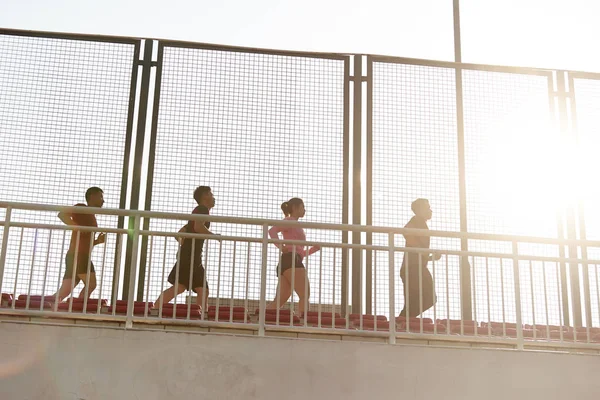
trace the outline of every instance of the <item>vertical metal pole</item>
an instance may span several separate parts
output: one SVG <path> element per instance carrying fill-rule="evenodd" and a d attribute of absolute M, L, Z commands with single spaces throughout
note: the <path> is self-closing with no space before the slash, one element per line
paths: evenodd
<path fill-rule="evenodd" d="M 142 64 L 142 79 L 140 91 L 140 101 L 139 105 L 135 151 L 132 184 L 130 207 L 131 210 L 137 210 L 139 206 L 140 189 L 142 162 L 144 146 L 148 105 L 150 75 L 152 64 L 153 40 L 146 39 L 144 46 L 144 56 Z M 131 270 L 136 270 L 137 265 L 133 265 L 133 260 L 137 260 L 137 254 L 132 254 L 133 248 L 133 239 L 130 233 L 127 240 L 127 248 L 124 269 L 123 292 L 122 298 L 128 298 L 130 288 L 135 289 L 129 282 L 131 276 L 135 277 L 135 274 L 130 273 Z M 129 231 L 133 230 L 134 220 L 129 216 Z"/>
<path fill-rule="evenodd" d="M 570 325 L 570 310 L 567 279 L 567 267 L 565 262 L 561 261 L 557 266 L 558 279 L 557 284 L 560 283 L 559 294 L 560 299 L 562 295 L 562 300 L 559 305 L 562 309 L 561 313 L 562 318 L 560 323 L 567 326 Z M 548 93 L 550 114 L 555 124 L 560 117 L 560 113 L 556 111 L 557 106 L 557 102 L 554 84 L 555 80 L 552 75 L 548 75 Z M 559 210 L 557 213 L 557 238 L 561 240 L 565 239 L 564 216 L 564 210 Z M 564 243 L 558 246 L 560 258 L 566 258 L 565 247 Z"/>
<path fill-rule="evenodd" d="M 151 210 L 152 193 L 154 169 L 156 142 L 157 131 L 160 101 L 160 97 L 162 73 L 163 45 L 159 42 L 157 54 L 156 72 L 153 102 L 151 128 L 148 159 L 147 164 L 147 177 L 145 203 L 144 210 Z M 143 235 L 142 241 L 140 265 L 144 266 L 146 263 L 146 258 L 148 242 L 148 238 Z M 145 269 L 141 268 L 139 274 L 138 282 L 144 282 L 145 276 Z M 150 219 L 144 219 L 143 230 L 150 230 Z M 138 300 L 142 302 L 143 293 L 138 286 Z"/>
<path fill-rule="evenodd" d="M 350 75 L 350 60 L 347 56 L 344 62 L 344 95 L 343 148 L 343 203 L 342 224 L 348 224 L 349 218 L 349 182 L 350 168 L 349 164 L 350 120 L 350 101 L 349 97 Z M 348 259 L 348 252 L 343 247 L 341 259 L 341 299 L 340 310 L 342 315 L 345 316 L 347 312 L 348 300 L 348 284 L 349 280 Z M 342 243 L 349 243 L 349 231 L 342 231 Z M 335 304 L 335 296 L 332 303 Z"/>
<path fill-rule="evenodd" d="M 373 190 L 372 183 L 372 157 L 373 149 L 372 145 L 373 139 L 372 125 L 373 103 L 373 64 L 371 56 L 367 56 L 367 110 L 366 114 L 367 122 L 366 127 L 367 131 L 366 144 L 366 225 L 372 225 L 372 194 Z M 370 250 L 366 250 L 366 283 L 366 314 L 372 314 L 373 296 L 373 281 L 377 279 L 373 275 L 373 252 Z M 366 242 L 368 245 L 372 244 L 372 232 L 366 233 Z"/>
<path fill-rule="evenodd" d="M 362 56 L 354 55 L 354 73 L 353 80 L 354 84 L 353 109 L 353 179 L 352 224 L 357 225 L 361 225 L 362 191 L 361 185 L 362 159 Z M 361 293 L 362 288 L 360 287 L 362 271 L 361 264 L 361 249 L 357 248 L 352 248 L 352 305 L 353 313 L 357 313 L 362 314 Z M 361 244 L 361 232 L 353 231 L 352 236 L 352 244 Z"/>
<path fill-rule="evenodd" d="M 395 309 L 395 252 L 394 233 L 389 233 L 388 239 L 389 263 L 389 321 L 389 338 L 388 340 L 390 344 L 396 344 L 396 332 Z M 408 325 L 410 320 L 408 316 L 407 316 L 406 320 Z"/>
<path fill-rule="evenodd" d="M 3 279 L 7 253 L 9 234 L 10 225 L 10 221 L 12 213 L 12 207 L 8 206 L 6 209 L 5 222 L 3 230 L 2 246 L 0 254 L 0 292 L 2 291 Z"/>
<path fill-rule="evenodd" d="M 126 329 L 131 329 L 134 309 L 134 296 L 135 274 L 135 269 L 131 268 L 129 271 L 130 276 L 128 280 L 129 286 L 128 291 L 127 304 Z M 137 263 L 138 250 L 140 225 L 140 221 L 141 217 L 137 214 L 134 218 L 133 229 L 131 236 L 132 247 L 131 245 L 132 252 L 131 263 Z"/>
<path fill-rule="evenodd" d="M 584 279 L 583 285 L 585 304 L 586 326 L 591 328 L 592 324 L 591 295 L 587 246 L 581 246 L 581 254 Z M 578 130 L 576 99 L 573 74 L 568 73 L 568 83 L 569 91 L 568 95 L 570 99 L 571 117 L 571 126 L 574 139 L 578 149 L 581 148 L 580 138 Z M 576 211 L 578 215 L 579 229 L 579 236 L 580 240 L 587 240 L 585 217 L 585 211 L 583 199 L 579 198 L 576 204 Z"/>
<path fill-rule="evenodd" d="M 569 270 L 572 310 L 573 314 L 572 319 L 574 326 L 579 327 L 583 326 L 582 323 L 581 298 L 580 287 L 579 264 L 569 262 Z M 558 108 L 558 112 L 561 135 L 568 140 L 568 132 L 567 115 L 565 71 L 557 71 L 556 76 Z M 567 207 L 566 214 L 567 239 L 572 240 L 576 240 L 577 236 L 575 206 L 570 202 Z M 577 246 L 573 244 L 568 244 L 568 257 L 573 259 L 578 257 Z"/>
<path fill-rule="evenodd" d="M 133 131 L 138 75 L 141 40 L 136 42 L 133 55 L 129 99 L 124 158 L 123 163 L 123 169 L 121 183 L 121 190 L 119 204 L 119 209 L 126 209 L 127 203 L 128 179 L 130 166 L 131 146 Z M 113 283 L 111 298 L 116 298 L 118 295 L 118 283 L 120 280 L 120 270 L 119 266 L 121 262 L 121 249 L 123 245 L 122 240 L 122 235 L 117 234 L 116 238 L 113 277 L 112 281 Z M 118 216 L 117 228 L 121 230 L 124 226 L 125 216 Z M 108 246 L 105 243 L 104 248 Z"/>
<path fill-rule="evenodd" d="M 462 62 L 462 56 L 460 22 L 460 7 L 459 0 L 453 0 L 454 42 L 454 50 L 456 67 L 455 72 L 456 100 L 457 140 L 459 179 L 460 224 L 460 228 L 461 232 L 468 232 L 467 217 L 466 172 L 465 162 L 464 127 L 463 92 L 462 69 L 460 65 Z M 467 262 L 460 259 L 460 276 L 462 291 L 461 290 L 462 301 L 461 305 L 462 309 L 462 318 L 472 321 L 471 282 L 470 269 Z M 461 251 L 468 251 L 468 240 L 465 238 L 461 238 Z"/>
<path fill-rule="evenodd" d="M 523 340 L 522 311 L 521 302 L 520 277 L 519 267 L 518 252 L 518 245 L 516 241 L 512 241 L 513 265 L 513 270 L 514 288 L 516 319 L 517 343 L 517 348 L 522 351 L 524 347 Z"/>
<path fill-rule="evenodd" d="M 262 248 L 261 271 L 260 289 L 259 308 L 259 329 L 258 336 L 265 336 L 265 325 L 266 303 L 266 281 L 268 249 L 268 226 L 264 224 L 263 228 L 262 241 Z"/>

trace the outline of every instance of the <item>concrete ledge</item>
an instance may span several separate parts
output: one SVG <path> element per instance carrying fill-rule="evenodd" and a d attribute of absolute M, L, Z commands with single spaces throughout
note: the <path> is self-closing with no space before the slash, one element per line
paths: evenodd
<path fill-rule="evenodd" d="M 298 338 L 309 339 L 329 340 L 340 341 L 342 340 L 342 336 L 340 335 L 326 334 L 304 333 L 298 333 Z"/>

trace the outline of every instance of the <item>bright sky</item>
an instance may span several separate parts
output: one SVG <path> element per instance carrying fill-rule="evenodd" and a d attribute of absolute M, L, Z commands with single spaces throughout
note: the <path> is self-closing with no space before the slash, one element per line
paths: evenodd
<path fill-rule="evenodd" d="M 453 60 L 452 0 L 372 0 L 368 2 L 353 0 L 306 0 L 301 2 L 268 0 L 231 0 L 209 1 L 202 0 L 140 1 L 107 0 L 100 2 L 73 0 L 0 0 L 0 26 L 10 28 L 178 39 L 202 42 L 283 49 L 382 54 L 399 56 L 448 60 Z M 600 27 L 596 18 L 600 6 L 589 0 L 511 0 L 490 2 L 485 0 L 462 0 L 463 61 L 467 62 L 600 71 L 600 59 L 594 42 L 600 35 Z"/>

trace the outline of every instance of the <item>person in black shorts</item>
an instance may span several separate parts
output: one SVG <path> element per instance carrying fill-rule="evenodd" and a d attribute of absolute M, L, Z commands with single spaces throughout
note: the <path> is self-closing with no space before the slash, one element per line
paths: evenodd
<path fill-rule="evenodd" d="M 441 258 L 440 254 L 421 253 L 411 252 L 405 252 L 400 274 L 404 287 L 404 307 L 400 314 L 401 317 L 415 317 L 421 314 L 433 306 L 437 300 L 432 276 L 427 267 L 428 261 L 433 259 L 437 261 Z M 415 215 L 405 226 L 405 228 L 428 230 L 427 221 L 431 219 L 432 213 L 428 199 L 421 198 L 416 200 L 411 204 L 411 208 Z M 406 242 L 406 247 L 429 249 L 430 245 L 430 236 L 416 236 L 404 235 Z M 419 270 L 421 270 L 421 278 L 422 286 L 419 285 Z M 422 310 L 420 301 L 422 295 Z"/>
<path fill-rule="evenodd" d="M 154 308 L 158 309 L 161 303 L 164 304 L 168 303 L 176 296 L 182 293 L 186 290 L 193 290 L 197 295 L 196 301 L 199 307 L 208 300 L 209 287 L 206 281 L 205 270 L 202 263 L 202 256 L 204 244 L 204 239 L 199 239 L 185 238 L 180 242 L 179 257 L 179 270 L 176 262 L 168 277 L 168 282 L 174 285 L 170 288 L 165 290 L 159 297 L 154 304 Z M 215 199 L 210 187 L 206 186 L 199 186 L 194 192 L 194 198 L 198 205 L 191 214 L 203 214 L 208 215 L 215 204 Z M 214 234 L 209 230 L 210 225 L 209 221 L 204 222 L 190 220 L 179 232 L 206 234 L 210 235 Z M 192 272 L 192 279 L 190 282 L 190 272 Z"/>
<path fill-rule="evenodd" d="M 266 309 L 276 309 L 281 307 L 287 302 L 293 291 L 297 293 L 299 300 L 299 314 L 304 317 L 305 307 L 305 302 L 307 305 L 310 294 L 310 285 L 307 278 L 303 259 L 319 250 L 320 246 L 313 246 L 307 252 L 302 245 L 275 244 L 281 251 L 280 261 L 276 271 L 279 279 L 277 293 L 275 300 L 268 305 Z M 302 199 L 298 198 L 293 198 L 280 205 L 286 221 L 296 221 L 305 216 L 305 207 Z M 285 240 L 291 240 L 306 241 L 305 231 L 300 227 L 289 227 L 273 226 L 269 231 L 270 238 L 279 239 L 280 232 Z M 292 278 L 293 277 L 294 285 L 292 288 Z"/>
<path fill-rule="evenodd" d="M 96 239 L 94 232 L 77 231 L 73 229 L 70 244 L 65 260 L 66 264 L 66 268 L 61 286 L 58 291 L 58 302 L 71 295 L 71 289 L 78 285 L 80 281 L 84 281 L 84 287 L 79 294 L 79 298 L 84 298 L 87 292 L 88 297 L 96 289 L 96 278 L 94 266 L 90 259 L 93 247 L 106 241 L 104 233 L 100 233 Z M 64 224 L 71 226 L 79 226 L 98 227 L 97 222 L 94 214 L 82 214 L 59 212 L 58 217 Z M 85 196 L 87 204 L 79 203 L 74 205 L 80 207 L 102 207 L 104 203 L 103 192 L 99 187 L 91 187 L 86 192 Z M 77 264 L 73 281 L 73 271 L 75 263 Z M 88 274 L 88 263 L 89 265 L 89 277 Z"/>

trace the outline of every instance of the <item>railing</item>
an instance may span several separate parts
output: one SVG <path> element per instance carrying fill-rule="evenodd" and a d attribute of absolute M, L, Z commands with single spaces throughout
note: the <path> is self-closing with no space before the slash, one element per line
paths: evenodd
<path fill-rule="evenodd" d="M 386 244 L 373 244 L 279 240 L 268 237 L 268 226 L 297 226 L 299 222 L 137 211 L 68 207 L 0 202 L 0 209 L 5 209 L 0 262 L 0 283 L 3 294 L 1 314 L 32 315 L 50 317 L 113 320 L 124 322 L 126 327 L 146 323 L 184 324 L 232 327 L 257 331 L 260 336 L 273 329 L 387 337 L 390 344 L 401 338 L 421 338 L 452 341 L 482 341 L 490 343 L 510 343 L 519 348 L 526 346 L 600 346 L 600 297 L 598 289 L 599 261 L 532 254 L 531 246 L 547 246 L 558 252 L 560 247 L 575 246 L 580 250 L 600 247 L 597 241 L 574 241 L 540 238 L 317 223 L 300 223 L 310 239 L 321 231 L 360 232 L 388 238 Z M 77 287 L 73 295 L 63 302 L 57 297 L 64 267 L 65 243 L 70 231 L 76 231 L 77 246 L 83 233 L 92 231 L 106 233 L 106 245 L 97 247 L 87 265 L 85 291 L 89 289 L 91 265 L 95 264 L 98 287 L 89 295 Z M 203 259 L 205 270 L 204 291 L 210 286 L 209 298 L 201 298 L 198 306 L 194 296 L 181 293 L 171 303 L 155 304 L 156 297 L 168 286 L 167 273 L 175 266 L 176 282 L 183 271 L 175 239 L 190 238 L 194 244 L 206 238 Z M 372 315 L 352 314 L 352 306 L 341 294 L 341 260 L 349 255 L 351 249 L 357 249 L 362 266 L 367 256 L 371 257 L 374 277 Z M 304 286 L 312 286 L 310 297 L 292 296 L 288 302 L 280 302 L 276 271 L 280 251 L 274 244 L 292 246 L 293 250 L 319 245 L 320 251 L 302 260 L 306 270 Z M 19 222 L 19 213 L 56 213 L 60 211 L 109 215 L 133 218 L 133 229 L 95 228 Z M 403 235 L 475 240 L 489 244 L 508 243 L 510 251 L 464 251 L 440 248 L 432 249 L 405 248 L 401 239 Z M 591 282 L 580 306 L 593 316 L 580 326 L 570 324 L 566 313 L 578 299 L 562 286 L 560 275 L 565 268 L 574 268 Z M 144 219 L 176 222 L 191 220 L 212 221 L 215 232 L 225 232 L 221 235 L 205 235 L 140 229 Z M 118 250 L 115 259 L 105 257 L 108 244 L 122 242 L 124 235 L 129 235 L 134 247 L 127 299 L 119 299 L 124 279 L 123 258 Z M 464 293 L 459 277 L 461 268 L 470 268 L 472 279 L 473 320 L 464 319 L 462 304 Z M 139 266 L 140 238 L 148 238 L 147 265 Z M 299 260 L 292 257 L 291 292 L 303 284 L 296 281 Z M 258 234 L 241 236 L 234 233 L 242 227 L 254 227 Z M 137 268 L 145 268 L 145 282 L 136 282 Z M 275 300 L 284 307 L 273 309 L 268 304 Z M 407 257 L 403 282 L 399 272 Z M 365 285 L 361 284 L 361 303 L 365 301 Z M 189 271 L 191 283 L 196 268 Z M 136 291 L 144 296 L 134 301 Z M 404 307 L 404 316 L 397 317 Z"/>

